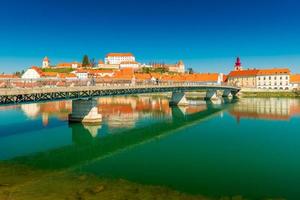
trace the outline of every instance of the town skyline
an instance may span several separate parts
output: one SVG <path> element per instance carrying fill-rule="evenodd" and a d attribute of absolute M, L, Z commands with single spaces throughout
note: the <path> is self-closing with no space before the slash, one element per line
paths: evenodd
<path fill-rule="evenodd" d="M 78 0 L 74 1 L 65 0 L 61 1 L 44 1 L 30 0 L 25 2 L 14 0 L 3 2 L 0 17 L 0 22 L 4 31 L 0 31 L 0 71 L 7 73 L 18 71 L 33 65 L 38 65 L 41 57 L 47 56 L 51 58 L 53 62 L 73 61 L 74 60 L 81 61 L 83 55 L 87 54 L 92 58 L 100 58 L 108 52 L 132 52 L 143 62 L 156 61 L 172 63 L 182 60 L 190 67 L 199 72 L 221 72 L 226 73 L 231 70 L 232 62 L 238 55 L 242 58 L 245 66 L 261 68 L 270 67 L 288 67 L 294 72 L 300 71 L 300 41 L 298 36 L 300 32 L 298 24 L 299 13 L 296 8 L 300 5 L 296 0 L 276 0 L 271 2 L 266 0 L 242 1 L 235 0 L 223 1 L 219 0 L 207 1 L 190 0 L 186 1 L 141 1 L 131 0 L 127 1 L 101 2 L 93 0 L 83 1 Z"/>
<path fill-rule="evenodd" d="M 139 62 L 144 64 L 155 63 L 170 63 L 175 64 L 179 60 L 183 60 L 186 66 L 186 69 L 191 68 L 198 73 L 224 73 L 226 74 L 232 71 L 236 57 L 241 57 L 244 69 L 251 69 L 258 68 L 256 69 L 271 68 L 288 68 L 294 73 L 300 73 L 300 56 L 278 56 L 274 57 L 270 56 L 266 57 L 243 57 L 238 55 L 226 58 L 218 58 L 195 60 L 186 60 L 178 58 L 173 60 L 163 59 L 159 60 L 149 59 L 144 60 L 139 57 Z M 2 67 L 0 60 L 0 73 L 12 73 L 28 69 L 33 66 L 41 66 L 41 61 L 44 56 L 37 58 L 26 58 L 20 59 L 20 63 L 18 62 L 15 66 L 6 68 Z M 75 58 L 71 57 L 63 58 L 53 58 L 47 55 L 46 56 L 51 59 L 51 63 L 57 64 L 67 62 L 80 62 L 81 64 L 84 55 Z M 104 53 L 102 57 L 95 57 L 89 56 L 90 59 L 95 59 L 96 63 L 100 60 L 104 60 L 104 56 L 108 53 Z M 12 58 L 2 60 L 3 66 L 9 66 Z M 294 64 L 286 64 L 286 60 L 290 60 L 290 63 L 298 63 L 299 61 L 299 66 Z M 221 66 L 220 62 L 225 64 Z M 196 64 L 198 63 L 204 63 L 202 64 Z M 211 65 L 210 63 L 216 63 Z M 138 55 L 137 53 L 133 55 Z"/>

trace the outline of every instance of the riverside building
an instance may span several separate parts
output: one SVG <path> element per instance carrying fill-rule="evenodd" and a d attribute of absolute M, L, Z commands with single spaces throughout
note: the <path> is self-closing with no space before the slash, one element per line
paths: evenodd
<path fill-rule="evenodd" d="M 261 69 L 249 69 L 245 70 L 243 69 L 239 58 L 237 58 L 234 68 L 234 70 L 229 73 L 228 78 L 228 84 L 244 88 L 266 89 L 273 90 L 287 90 L 291 89 L 290 82 L 290 70 L 287 68 L 283 68 Z"/>
<path fill-rule="evenodd" d="M 251 69 L 243 70 L 241 62 L 239 56 L 236 60 L 235 67 L 234 65 L 234 70 L 230 72 L 227 78 L 228 84 L 240 87 L 249 88 L 256 88 L 256 76 L 258 72 L 258 70 L 256 69 Z"/>
<path fill-rule="evenodd" d="M 260 89 L 267 89 L 278 90 L 276 89 L 285 90 L 289 90 L 290 88 L 290 70 L 286 68 L 275 68 L 273 69 L 265 69 L 259 70 L 256 77 L 257 81 L 257 88 Z"/>

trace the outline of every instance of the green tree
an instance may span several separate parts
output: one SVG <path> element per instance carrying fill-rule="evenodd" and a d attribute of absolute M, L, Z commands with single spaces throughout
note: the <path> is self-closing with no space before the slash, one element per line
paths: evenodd
<path fill-rule="evenodd" d="M 193 68 L 188 68 L 187 70 L 188 74 L 193 74 L 194 72 Z"/>
<path fill-rule="evenodd" d="M 88 55 L 84 55 L 82 63 L 82 67 L 90 67 L 90 61 L 88 57 Z"/>
<path fill-rule="evenodd" d="M 150 68 L 148 67 L 143 67 L 141 70 L 142 73 L 150 73 Z"/>
<path fill-rule="evenodd" d="M 90 66 L 90 67 L 94 67 L 92 68 L 96 67 L 97 64 L 95 58 L 93 58 L 89 60 Z"/>

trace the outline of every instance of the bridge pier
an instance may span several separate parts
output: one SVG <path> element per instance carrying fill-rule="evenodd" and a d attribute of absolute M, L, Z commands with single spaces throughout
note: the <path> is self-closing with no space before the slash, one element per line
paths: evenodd
<path fill-rule="evenodd" d="M 237 95 L 239 91 L 237 90 L 233 90 L 235 91 L 231 91 L 232 97 L 234 98 L 238 98 Z"/>
<path fill-rule="evenodd" d="M 177 105 L 184 106 L 188 105 L 188 101 L 187 100 L 184 92 L 172 92 L 172 96 L 170 102 L 168 103 L 172 106 L 173 105 Z"/>
<path fill-rule="evenodd" d="M 177 106 L 185 106 L 189 105 L 188 101 L 187 100 L 184 92 L 172 92 L 172 96 L 169 104 L 172 106 L 176 105 Z"/>
<path fill-rule="evenodd" d="M 218 99 L 217 94 L 217 90 L 213 89 L 208 89 L 206 92 L 205 100 Z"/>
<path fill-rule="evenodd" d="M 232 97 L 232 91 L 230 89 L 227 89 L 223 90 L 222 98 L 223 97 Z"/>
<path fill-rule="evenodd" d="M 97 100 L 95 99 L 81 99 L 77 100 L 73 100 L 72 103 L 72 112 L 69 116 L 69 122 L 76 122 L 96 124 L 101 122 L 102 120 L 102 115 L 98 113 Z"/>

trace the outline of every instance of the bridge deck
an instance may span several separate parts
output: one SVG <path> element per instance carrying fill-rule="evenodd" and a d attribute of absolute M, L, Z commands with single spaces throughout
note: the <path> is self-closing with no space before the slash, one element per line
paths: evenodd
<path fill-rule="evenodd" d="M 8 104 L 26 102 L 47 101 L 52 100 L 71 99 L 86 98 L 117 95 L 125 95 L 145 93 L 172 92 L 177 91 L 181 91 L 183 92 L 187 91 L 200 90 L 229 90 L 233 93 L 236 94 L 240 89 L 236 87 L 229 86 L 215 85 L 190 84 L 184 83 L 186 84 L 172 84 L 168 85 L 164 84 L 154 85 L 155 84 L 147 85 L 133 85 L 129 84 L 111 85 L 80 86 L 58 87 L 46 87 L 20 88 L 14 88 L 0 89 L 0 104 Z"/>
<path fill-rule="evenodd" d="M 0 89 L 0 96 L 16 95 L 29 94 L 53 93 L 58 92 L 69 92 L 90 91 L 103 90 L 101 91 L 110 90 L 118 90 L 139 89 L 156 89 L 154 88 L 160 89 L 164 88 L 175 89 L 179 89 L 177 90 L 184 89 L 188 89 L 192 90 L 199 89 L 213 89 L 222 90 L 227 89 L 235 91 L 235 90 L 239 90 L 239 88 L 231 86 L 213 85 L 120 85 L 106 86 L 98 85 L 96 86 L 85 86 L 63 87 L 51 87 L 29 88 L 18 88 Z"/>

